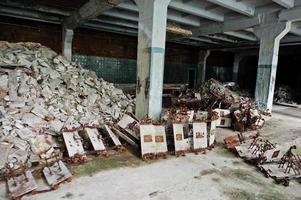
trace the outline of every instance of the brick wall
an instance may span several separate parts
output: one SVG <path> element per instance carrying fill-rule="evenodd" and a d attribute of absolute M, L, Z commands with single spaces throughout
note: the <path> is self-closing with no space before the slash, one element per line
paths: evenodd
<path fill-rule="evenodd" d="M 108 57 L 115 58 L 136 59 L 137 55 L 137 37 L 130 36 L 126 36 L 119 34 L 83 29 L 75 29 L 73 43 L 73 51 L 75 54 L 95 56 Z M 11 42 L 17 42 L 28 41 L 37 42 L 49 47 L 59 53 L 61 52 L 61 26 L 51 24 L 18 19 L 0 16 L 0 25 L 1 29 L 0 34 L 0 40 L 5 40 Z M 166 48 L 166 62 L 172 63 L 176 63 L 197 64 L 197 47 L 193 47 L 185 45 L 171 43 L 167 43 Z"/>

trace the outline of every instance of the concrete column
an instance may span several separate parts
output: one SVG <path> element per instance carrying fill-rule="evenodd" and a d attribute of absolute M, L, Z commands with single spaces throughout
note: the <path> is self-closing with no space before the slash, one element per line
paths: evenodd
<path fill-rule="evenodd" d="M 237 82 L 238 81 L 238 77 L 239 67 L 240 63 L 243 58 L 243 56 L 239 54 L 235 54 L 233 66 L 233 70 L 232 79 L 233 82 Z"/>
<path fill-rule="evenodd" d="M 199 53 L 198 61 L 197 78 L 197 84 L 199 84 L 203 82 L 205 82 L 206 74 L 206 70 L 207 58 L 208 58 L 210 54 L 210 50 L 200 50 Z"/>
<path fill-rule="evenodd" d="M 165 46 L 166 36 L 167 8 L 170 0 L 134 0 L 139 8 L 138 48 L 137 63 L 137 77 L 136 100 L 136 115 L 138 118 L 149 117 L 153 119 L 159 119 L 161 114 L 162 108 L 163 79 L 164 71 Z"/>
<path fill-rule="evenodd" d="M 62 53 L 64 57 L 66 57 L 67 60 L 70 61 L 72 60 L 72 47 L 73 33 L 73 29 L 67 29 L 63 28 L 62 35 Z"/>
<path fill-rule="evenodd" d="M 275 87 L 276 75 L 278 60 L 278 56 L 280 41 L 290 30 L 291 24 L 290 22 L 277 22 L 279 23 L 267 24 L 263 24 L 255 28 L 254 32 L 260 40 L 260 45 L 258 66 L 257 75 L 256 85 L 255 96 L 256 103 L 259 108 L 265 109 L 272 110 L 274 91 Z"/>

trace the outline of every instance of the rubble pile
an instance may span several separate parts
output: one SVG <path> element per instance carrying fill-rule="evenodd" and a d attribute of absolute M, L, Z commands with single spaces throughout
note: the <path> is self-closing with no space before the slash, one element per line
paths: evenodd
<path fill-rule="evenodd" d="M 177 106 L 186 106 L 192 109 L 196 108 L 200 110 L 204 110 L 213 109 L 220 107 L 227 109 L 232 105 L 243 101 L 248 101 L 248 98 L 244 98 L 240 96 L 236 93 L 226 87 L 218 81 L 214 79 L 211 79 L 206 82 L 202 84 L 198 87 L 192 90 L 187 90 L 180 94 L 179 97 L 174 100 L 174 104 Z"/>
<path fill-rule="evenodd" d="M 37 43 L 16 43 L 0 42 L 0 122 L 1 126 L 0 133 L 0 142 L 13 145 L 8 154 L 8 162 L 12 164 L 23 163 L 33 159 L 38 160 L 41 153 L 46 151 L 53 147 L 59 147 L 63 144 L 58 139 L 63 131 L 72 131 L 87 127 L 99 128 L 106 123 L 115 121 L 121 117 L 123 112 L 132 112 L 133 101 L 120 90 L 115 88 L 112 84 L 101 79 L 97 79 L 96 73 L 83 69 L 78 65 L 69 62 L 63 57 L 57 54 L 52 50 Z"/>
<path fill-rule="evenodd" d="M 247 97 L 240 96 L 238 93 L 231 90 L 221 83 L 214 79 L 210 79 L 199 87 L 193 90 L 188 90 L 173 101 L 176 107 L 181 107 L 185 106 L 191 109 L 196 110 L 209 111 L 217 108 L 226 109 L 230 109 L 233 122 L 233 126 L 236 131 L 245 131 L 249 129 L 253 130 L 262 128 L 266 117 L 264 116 L 269 116 L 270 114 L 256 108 L 255 102 L 251 99 Z"/>
<path fill-rule="evenodd" d="M 281 86 L 275 90 L 274 97 L 274 101 L 278 103 L 284 103 L 293 104 L 297 104 L 294 98 L 292 89 L 288 86 Z"/>
<path fill-rule="evenodd" d="M 266 120 L 270 115 L 270 113 L 257 109 L 253 101 L 247 101 L 245 102 L 241 102 L 237 105 L 234 104 L 230 109 L 232 113 L 233 125 L 234 130 L 237 131 L 241 132 L 249 130 L 255 130 L 263 128 L 264 125 Z"/>

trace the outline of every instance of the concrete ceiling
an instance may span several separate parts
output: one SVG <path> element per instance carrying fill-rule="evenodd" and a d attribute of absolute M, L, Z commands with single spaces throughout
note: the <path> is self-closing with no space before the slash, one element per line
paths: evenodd
<path fill-rule="evenodd" d="M 168 34 L 167 39 L 170 41 L 200 46 L 206 48 L 228 47 L 258 44 L 258 40 L 253 31 L 253 27 L 259 24 L 260 20 L 260 15 L 270 13 L 277 16 L 277 20 L 293 20 L 293 26 L 291 31 L 281 42 L 301 42 L 301 0 L 171 0 L 168 9 L 168 25 L 192 31 L 192 35 L 188 36 L 172 34 Z M 35 0 L 0 0 L 0 15 L 12 17 L 58 24 L 62 24 L 69 20 L 73 22 L 72 26 L 74 29 L 77 25 L 84 28 L 117 32 L 122 34 L 137 35 L 138 25 L 138 9 L 133 0 L 110 0 L 117 5 L 110 4 L 106 7 L 94 3 L 97 2 L 108 2 L 104 0 Z M 78 20 L 71 19 L 77 17 L 76 12 L 79 12 L 81 8 L 85 8 L 85 12 L 91 12 L 88 17 Z M 76 24 L 79 20 L 81 22 Z"/>

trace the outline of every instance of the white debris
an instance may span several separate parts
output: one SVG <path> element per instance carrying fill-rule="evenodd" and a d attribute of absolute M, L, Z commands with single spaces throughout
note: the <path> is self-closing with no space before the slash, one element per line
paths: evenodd
<path fill-rule="evenodd" d="M 8 142 L 12 144 L 14 148 L 9 152 L 8 161 L 12 163 L 24 160 L 25 157 L 37 155 L 58 144 L 53 144 L 45 137 L 50 135 L 55 137 L 61 135 L 62 131 L 78 130 L 88 126 L 93 127 L 100 127 L 107 122 L 112 122 L 123 116 L 123 113 L 133 109 L 133 101 L 123 94 L 121 90 L 115 88 L 114 85 L 98 78 L 95 73 L 84 69 L 77 65 L 69 62 L 63 57 L 57 54 L 52 50 L 37 43 L 11 43 L 0 41 L 0 123 L 2 127 L 0 131 L 0 142 Z"/>

